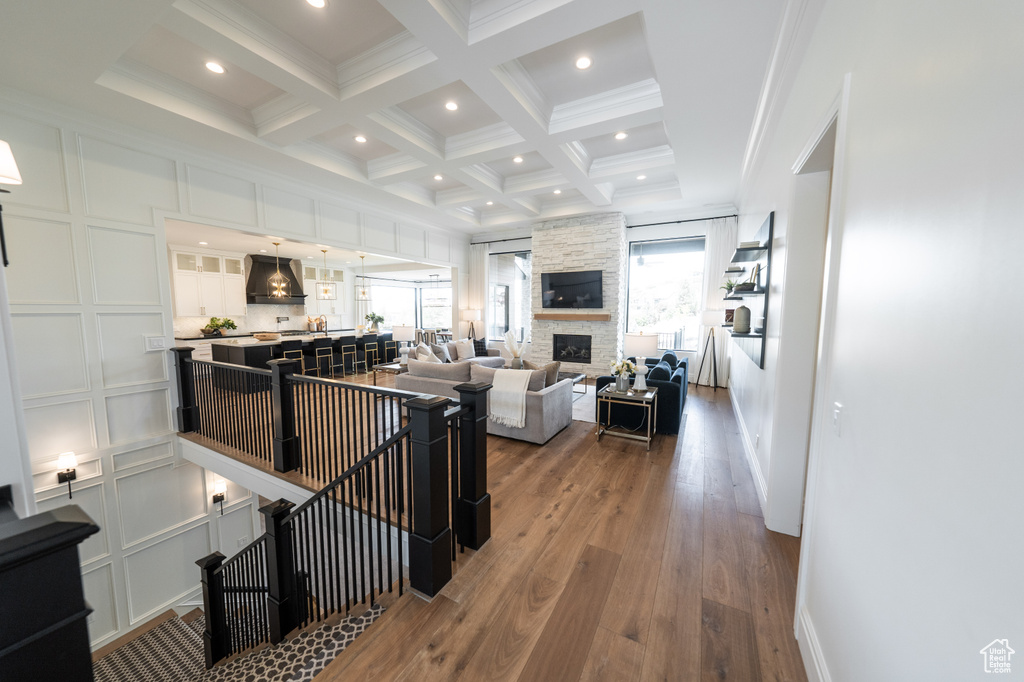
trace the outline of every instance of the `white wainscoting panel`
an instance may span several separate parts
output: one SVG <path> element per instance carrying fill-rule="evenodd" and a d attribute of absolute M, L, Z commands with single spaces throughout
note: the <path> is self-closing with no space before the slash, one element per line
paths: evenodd
<path fill-rule="evenodd" d="M 175 211 L 179 208 L 175 161 L 169 159 L 138 151 L 119 145 L 84 136 L 78 136 L 87 215 L 132 223 L 151 224 L 153 208 Z"/>
<path fill-rule="evenodd" d="M 395 222 L 371 215 L 364 215 L 364 243 L 367 248 L 379 249 L 389 252 L 397 252 L 398 241 L 397 226 Z"/>
<path fill-rule="evenodd" d="M 405 225 L 399 225 L 400 245 L 400 251 L 402 254 L 419 258 L 424 258 L 426 254 L 425 236 L 426 232 L 422 229 Z"/>
<path fill-rule="evenodd" d="M 61 452 L 72 451 L 77 453 L 90 452 L 98 448 L 91 400 L 85 399 L 30 407 L 26 406 L 24 412 L 27 436 L 32 463 L 44 463 L 48 465 L 54 463 Z"/>
<path fill-rule="evenodd" d="M 163 317 L 161 313 L 99 313 L 97 319 L 103 381 L 105 387 L 114 387 L 168 380 L 166 353 L 156 352 L 145 352 L 145 336 L 165 336 Z"/>
<path fill-rule="evenodd" d="M 266 228 L 269 234 L 276 234 L 287 233 L 315 237 L 315 209 L 313 200 L 307 197 L 269 187 L 264 187 L 263 192 Z"/>
<path fill-rule="evenodd" d="M 250 505 L 245 505 L 225 512 L 223 516 L 217 516 L 217 523 L 219 527 L 221 552 L 230 558 L 246 547 L 254 538 L 252 511 Z M 202 557 L 196 557 L 197 560 Z"/>
<path fill-rule="evenodd" d="M 52 496 L 36 501 L 39 512 L 50 511 L 71 504 L 78 505 L 102 530 L 88 538 L 79 545 L 80 562 L 84 564 L 109 555 L 109 548 L 106 530 L 108 526 L 105 510 L 103 482 L 99 482 L 89 485 L 82 485 L 80 481 L 73 481 L 73 498 L 68 500 L 66 483 L 61 485 Z"/>
<path fill-rule="evenodd" d="M 90 642 L 94 644 L 117 633 L 118 629 L 117 609 L 111 563 L 106 563 L 84 572 L 82 578 L 85 598 L 89 606 L 93 608 L 93 613 L 89 615 L 87 620 Z"/>
<path fill-rule="evenodd" d="M 451 261 L 451 241 L 449 237 L 443 235 L 433 234 L 427 234 L 427 258 L 440 261 L 447 262 Z"/>
<path fill-rule="evenodd" d="M 94 226 L 88 226 L 88 233 L 95 300 L 99 304 L 146 305 L 161 305 L 161 285 L 158 262 L 156 237 L 151 234 Z"/>
<path fill-rule="evenodd" d="M 179 598 L 194 590 L 199 583 L 199 571 L 194 562 L 210 553 L 209 524 L 203 523 L 125 556 L 124 560 L 127 588 L 129 617 L 132 626 L 160 609 L 170 606 Z"/>
<path fill-rule="evenodd" d="M 245 225 L 256 226 L 258 221 L 256 183 L 190 165 L 186 169 L 188 188 L 189 210 L 194 215 Z"/>
<path fill-rule="evenodd" d="M 70 223 L 35 219 L 12 215 L 9 210 L 4 212 L 4 229 L 8 256 L 10 263 L 6 271 L 9 302 L 13 305 L 24 304 L 75 304 L 80 302 L 80 296 L 71 227 Z"/>
<path fill-rule="evenodd" d="M 84 336 L 82 315 L 73 313 L 64 314 L 46 313 L 32 314 L 23 313 L 11 315 L 15 349 L 18 359 L 23 399 L 84 391 L 90 389 L 84 345 Z"/>
<path fill-rule="evenodd" d="M 135 392 L 106 397 L 107 424 L 110 444 L 115 445 L 141 439 L 171 431 L 170 406 L 169 390 L 161 388 L 152 390 Z"/>
<path fill-rule="evenodd" d="M 3 139 L 9 142 L 25 184 L 12 189 L 12 194 L 4 199 L 4 205 L 22 205 L 64 213 L 68 211 L 68 197 L 66 189 L 66 167 L 59 129 L 5 113 L 3 117 Z"/>
<path fill-rule="evenodd" d="M 360 233 L 359 213 L 354 210 L 344 208 L 328 203 L 320 202 L 321 226 L 323 237 L 328 240 L 337 240 L 348 244 L 361 245 L 362 241 Z"/>
<path fill-rule="evenodd" d="M 206 488 L 204 484 L 205 472 L 198 466 L 188 463 L 181 466 L 167 465 L 116 478 L 117 500 L 121 521 L 123 547 L 128 547 L 201 517 L 207 513 Z"/>
<path fill-rule="evenodd" d="M 115 471 L 121 471 L 127 468 L 168 458 L 173 456 L 173 445 L 169 442 L 168 442 L 119 453 L 113 455 L 113 467 Z"/>

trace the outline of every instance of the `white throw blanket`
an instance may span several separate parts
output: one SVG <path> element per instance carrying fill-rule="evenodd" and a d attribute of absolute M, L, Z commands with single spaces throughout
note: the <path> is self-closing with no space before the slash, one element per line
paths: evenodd
<path fill-rule="evenodd" d="M 507 369 L 497 369 L 494 375 L 490 397 L 489 416 L 495 423 L 514 428 L 524 428 L 526 419 L 526 393 L 531 375 L 531 371 Z"/>

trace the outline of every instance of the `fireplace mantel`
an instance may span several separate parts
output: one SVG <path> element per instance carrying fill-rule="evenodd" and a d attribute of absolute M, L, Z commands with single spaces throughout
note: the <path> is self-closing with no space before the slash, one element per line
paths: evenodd
<path fill-rule="evenodd" d="M 581 314 L 563 313 L 534 313 L 533 319 L 538 320 L 571 321 L 610 321 L 612 315 L 605 313 L 585 313 Z"/>

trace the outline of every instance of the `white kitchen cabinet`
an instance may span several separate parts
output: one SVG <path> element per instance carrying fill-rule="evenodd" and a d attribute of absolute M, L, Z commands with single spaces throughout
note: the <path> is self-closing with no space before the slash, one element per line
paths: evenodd
<path fill-rule="evenodd" d="M 241 316 L 245 314 L 244 271 L 242 259 L 184 252 L 172 252 L 175 315 L 181 317 L 222 317 Z"/>

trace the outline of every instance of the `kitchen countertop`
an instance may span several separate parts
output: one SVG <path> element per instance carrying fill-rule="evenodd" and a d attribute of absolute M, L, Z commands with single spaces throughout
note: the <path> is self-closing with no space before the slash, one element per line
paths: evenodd
<path fill-rule="evenodd" d="M 207 336 L 203 335 L 190 337 L 175 337 L 175 341 L 192 341 L 197 340 L 218 341 L 223 339 L 244 338 L 251 338 L 254 333 L 239 333 L 217 336 Z M 282 332 L 269 332 L 272 333 L 281 333 L 283 338 L 291 338 L 301 336 L 311 336 L 322 332 L 315 333 L 302 330 L 287 330 Z M 334 334 L 355 333 L 355 329 L 338 329 L 334 330 L 328 330 L 327 334 Z"/>

